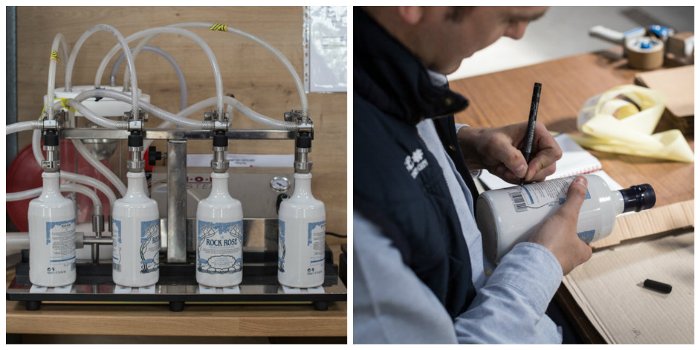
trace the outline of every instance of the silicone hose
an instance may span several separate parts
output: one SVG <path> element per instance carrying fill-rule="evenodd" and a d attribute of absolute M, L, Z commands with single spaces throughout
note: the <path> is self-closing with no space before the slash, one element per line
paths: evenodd
<path fill-rule="evenodd" d="M 66 66 L 65 89 L 67 91 L 72 91 L 72 71 L 79 52 L 82 46 L 87 39 L 96 32 L 103 31 L 109 32 L 115 36 L 119 43 L 117 47 L 121 46 L 121 48 L 126 56 L 127 63 L 131 77 L 132 110 L 132 114 L 137 117 L 138 113 L 139 94 L 134 59 L 127 42 L 123 36 L 118 30 L 111 26 L 103 24 L 98 24 L 87 31 L 79 38 L 72 51 Z"/>

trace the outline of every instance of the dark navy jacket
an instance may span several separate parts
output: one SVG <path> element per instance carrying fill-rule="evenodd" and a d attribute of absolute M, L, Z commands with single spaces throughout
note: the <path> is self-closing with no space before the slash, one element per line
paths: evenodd
<path fill-rule="evenodd" d="M 466 310 L 475 296 L 469 253 L 461 228 L 459 218 L 440 167 L 419 136 L 415 125 L 425 118 L 432 118 L 445 149 L 472 192 L 472 197 L 477 198 L 476 188 L 463 160 L 456 136 L 453 114 L 467 107 L 468 101 L 445 86 L 434 86 L 424 66 L 404 47 L 360 9 L 354 8 L 354 110 L 353 122 L 354 144 L 354 209 L 379 227 L 398 249 L 405 264 L 411 268 L 422 282 L 430 288 L 451 316 L 455 317 Z"/>

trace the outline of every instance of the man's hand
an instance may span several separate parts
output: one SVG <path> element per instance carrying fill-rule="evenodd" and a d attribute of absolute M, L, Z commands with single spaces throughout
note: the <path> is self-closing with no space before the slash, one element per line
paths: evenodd
<path fill-rule="evenodd" d="M 565 202 L 558 211 L 545 222 L 539 231 L 530 238 L 530 242 L 541 244 L 552 252 L 560 263 L 564 275 L 567 274 L 577 266 L 589 260 L 592 255 L 592 248 L 579 238 L 577 234 L 576 229 L 580 209 L 584 200 L 587 186 L 587 181 L 585 177 L 579 176 L 573 181 L 568 190 L 567 198 Z"/>
<path fill-rule="evenodd" d="M 523 178 L 525 182 L 542 181 L 547 176 L 555 172 L 555 162 L 561 158 L 562 152 L 559 146 L 543 124 L 538 122 L 536 125 L 531 159 L 528 165 L 520 149 L 524 140 L 527 129 L 527 121 L 499 128 L 480 128 L 462 127 L 458 133 L 458 138 L 467 166 L 471 169 L 486 169 L 493 174 L 510 183 L 517 184 Z"/>

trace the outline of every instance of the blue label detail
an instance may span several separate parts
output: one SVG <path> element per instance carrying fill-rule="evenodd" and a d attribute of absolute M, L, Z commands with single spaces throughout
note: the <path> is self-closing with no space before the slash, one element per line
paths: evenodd
<path fill-rule="evenodd" d="M 51 231 L 58 226 L 67 226 L 74 225 L 75 221 L 76 220 L 72 219 L 71 220 L 48 222 L 46 224 L 46 244 L 50 244 L 51 242 Z"/>
<path fill-rule="evenodd" d="M 527 195 L 530 201 L 531 206 L 533 203 L 534 205 L 534 201 L 530 192 L 527 187 L 523 187 L 525 186 L 522 187 L 525 192 Z"/>
<path fill-rule="evenodd" d="M 141 243 L 140 247 L 141 273 L 148 273 L 158 271 L 159 267 L 160 235 L 160 222 L 158 218 L 154 220 L 146 221 L 141 221 Z"/>
<path fill-rule="evenodd" d="M 589 231 L 584 231 L 580 232 L 577 234 L 580 239 L 587 243 L 591 243 L 595 235 L 595 230 L 587 230 Z"/>
<path fill-rule="evenodd" d="M 121 248 L 122 241 L 121 224 L 121 220 L 112 219 L 113 239 L 113 249 L 112 256 L 113 254 L 112 265 L 113 270 L 120 272 L 121 270 L 121 252 L 122 246 Z"/>
<path fill-rule="evenodd" d="M 204 273 L 219 274 L 233 273 L 242 271 L 242 259 L 233 255 L 237 246 L 242 250 L 243 238 L 243 221 L 216 223 L 200 220 L 198 220 L 197 230 L 198 240 L 198 249 L 197 270 Z"/>
<path fill-rule="evenodd" d="M 278 272 L 285 272 L 285 259 L 286 255 L 285 234 L 285 222 L 279 219 L 279 227 L 278 250 Z"/>
<path fill-rule="evenodd" d="M 115 234 L 114 239 L 116 239 L 118 243 L 122 243 L 121 226 L 121 221 L 119 220 L 113 219 L 113 229 Z"/>
<path fill-rule="evenodd" d="M 325 221 L 322 221 L 318 222 L 310 222 L 308 225 L 308 231 L 307 246 L 310 246 L 312 243 L 312 235 L 313 231 L 317 226 L 321 226 L 322 229 L 325 233 Z"/>

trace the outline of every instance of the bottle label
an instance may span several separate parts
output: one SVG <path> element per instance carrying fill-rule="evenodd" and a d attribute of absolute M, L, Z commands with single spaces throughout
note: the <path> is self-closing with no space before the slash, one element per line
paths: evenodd
<path fill-rule="evenodd" d="M 70 220 L 49 222 L 46 223 L 46 243 L 50 250 L 49 263 L 47 269 L 47 274 L 52 275 L 58 275 L 65 274 L 71 271 L 75 270 L 75 219 Z"/>
<path fill-rule="evenodd" d="M 160 219 L 145 221 L 141 221 L 141 230 L 140 235 L 141 239 L 140 250 L 141 273 L 148 273 L 158 271 L 159 267 L 160 235 Z"/>
<path fill-rule="evenodd" d="M 279 229 L 278 252 L 278 272 L 285 272 L 285 267 L 286 247 L 286 243 L 285 238 L 286 240 L 285 227 L 285 222 L 279 219 Z"/>
<path fill-rule="evenodd" d="M 318 222 L 312 222 L 308 224 L 307 241 L 307 246 L 312 247 L 312 253 L 310 257 L 309 266 L 307 269 L 307 275 L 310 276 L 322 274 L 324 270 L 325 256 L 324 246 L 325 242 L 325 221 Z"/>
<path fill-rule="evenodd" d="M 121 222 L 120 220 L 112 219 L 113 241 L 112 264 L 112 268 L 114 271 L 121 272 L 121 259 L 122 243 Z"/>
<path fill-rule="evenodd" d="M 198 220 L 198 249 L 197 270 L 204 273 L 215 274 L 220 274 L 233 273 L 242 271 L 243 221 L 230 222 L 226 223 L 214 223 L 201 220 Z"/>
<path fill-rule="evenodd" d="M 595 235 L 595 230 L 589 230 L 585 231 L 579 232 L 577 234 L 579 238 L 588 244 L 590 244 L 593 239 L 594 239 Z"/>
<path fill-rule="evenodd" d="M 511 198 L 515 212 L 524 212 L 530 209 L 539 209 L 545 207 L 553 207 L 562 205 L 565 202 L 568 189 L 575 177 L 557 179 L 518 187 L 508 193 Z M 585 196 L 586 200 L 591 198 L 589 190 L 587 190 Z"/>

